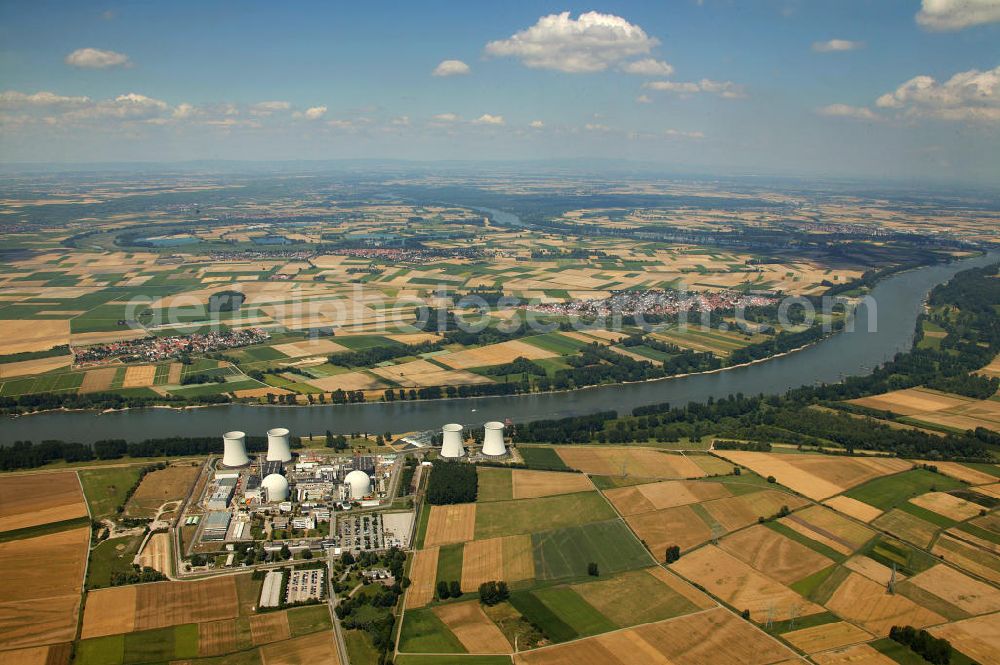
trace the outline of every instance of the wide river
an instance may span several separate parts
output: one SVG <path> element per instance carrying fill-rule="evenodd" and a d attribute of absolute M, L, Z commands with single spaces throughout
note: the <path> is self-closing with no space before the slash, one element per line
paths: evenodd
<path fill-rule="evenodd" d="M 777 394 L 802 385 L 837 382 L 847 375 L 867 374 L 877 365 L 912 346 L 916 318 L 930 289 L 962 270 L 1000 261 L 1000 253 L 953 263 L 927 267 L 889 277 L 872 290 L 873 306 L 862 305 L 856 310 L 854 330 L 841 332 L 802 350 L 759 363 L 723 371 L 627 385 L 611 385 L 565 392 L 497 397 L 301 407 L 230 405 L 184 410 L 150 408 L 103 414 L 91 412 L 54 412 L 0 420 L 0 445 L 19 440 L 40 441 L 50 439 L 84 442 L 114 438 L 132 440 L 172 436 L 203 436 L 237 429 L 257 436 L 276 426 L 289 427 L 296 435 L 320 434 L 329 429 L 335 433 L 405 431 L 436 428 L 451 421 L 468 425 L 509 418 L 520 421 L 571 416 L 612 409 L 624 414 L 636 406 L 664 402 L 680 405 L 735 394 Z"/>

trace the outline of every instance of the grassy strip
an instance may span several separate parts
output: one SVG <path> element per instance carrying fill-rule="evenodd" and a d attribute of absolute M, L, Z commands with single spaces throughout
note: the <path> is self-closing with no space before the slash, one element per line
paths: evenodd
<path fill-rule="evenodd" d="M 84 515 L 80 517 L 41 525 L 31 526 L 7 531 L 0 533 L 0 542 L 4 542 L 47 535 L 83 526 L 90 525 L 90 519 Z"/>

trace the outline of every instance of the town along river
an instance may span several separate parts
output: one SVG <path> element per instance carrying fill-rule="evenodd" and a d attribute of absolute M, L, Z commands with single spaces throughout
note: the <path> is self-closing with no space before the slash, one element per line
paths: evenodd
<path fill-rule="evenodd" d="M 437 428 L 448 422 L 477 425 L 489 420 L 511 419 L 516 422 L 572 416 L 607 410 L 626 414 L 636 406 L 664 402 L 680 405 L 736 394 L 777 394 L 802 385 L 837 382 L 846 376 L 866 374 L 898 352 L 908 350 L 912 344 L 916 319 L 931 288 L 950 279 L 956 272 L 1000 261 L 1000 253 L 942 265 L 935 265 L 895 275 L 881 282 L 871 293 L 875 306 L 862 305 L 856 310 L 853 330 L 838 333 L 802 350 L 731 370 L 625 385 L 610 385 L 564 392 L 495 397 L 295 407 L 229 405 L 183 410 L 149 408 L 102 414 L 91 412 L 53 412 L 0 420 L 0 445 L 19 440 L 40 441 L 50 439 L 84 442 L 106 439 L 125 439 L 130 441 L 172 436 L 205 436 L 238 429 L 257 436 L 276 426 L 288 427 L 297 435 L 357 432 L 399 432 Z M 877 325 L 869 332 L 869 318 L 874 316 Z"/>

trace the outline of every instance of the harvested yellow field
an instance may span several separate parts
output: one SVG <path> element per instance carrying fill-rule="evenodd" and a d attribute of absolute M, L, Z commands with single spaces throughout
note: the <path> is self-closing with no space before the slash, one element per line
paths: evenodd
<path fill-rule="evenodd" d="M 70 340 L 71 344 L 79 346 L 82 345 L 90 345 L 132 340 L 146 337 L 149 333 L 142 328 L 113 331 L 82 333 L 75 333 L 71 335 Z"/>
<path fill-rule="evenodd" d="M 780 520 L 783 524 L 816 541 L 829 546 L 843 554 L 851 554 L 875 536 L 875 532 L 844 517 L 831 509 L 820 506 L 810 506 Z"/>
<path fill-rule="evenodd" d="M 158 469 L 145 475 L 126 506 L 125 515 L 139 517 L 155 517 L 157 511 L 165 502 L 181 500 L 185 498 L 201 471 L 201 463 L 177 462 L 163 469 Z"/>
<path fill-rule="evenodd" d="M 646 573 L 651 575 L 656 578 L 667 586 L 673 591 L 682 596 L 694 605 L 700 609 L 710 609 L 718 606 L 716 602 L 706 594 L 696 588 L 692 585 L 675 574 L 657 565 L 656 567 L 644 569 Z"/>
<path fill-rule="evenodd" d="M 769 453 L 727 450 L 716 453 L 732 462 L 748 467 L 763 477 L 774 476 L 779 483 L 817 501 L 825 499 L 875 478 L 911 469 L 912 464 L 903 460 L 892 458 L 827 456 L 823 455 Z"/>
<path fill-rule="evenodd" d="M 238 614 L 238 603 L 234 576 L 225 576 L 192 582 L 160 582 L 129 587 L 113 587 L 89 592 L 84 616 L 82 637 L 86 638 L 158 628 L 187 623 L 196 623 L 235 618 Z"/>
<path fill-rule="evenodd" d="M 199 656 L 206 657 L 222 655 L 239 650 L 238 641 L 237 626 L 235 620 L 223 620 L 212 622 L 205 622 L 198 624 L 198 642 Z"/>
<path fill-rule="evenodd" d="M 171 363 L 169 367 L 167 383 L 170 385 L 179 385 L 182 379 L 183 364 L 179 363 Z"/>
<path fill-rule="evenodd" d="M 990 377 L 1000 377 L 1000 354 L 997 355 L 989 364 L 977 371 L 977 373 Z"/>
<path fill-rule="evenodd" d="M 465 542 L 473 540 L 475 531 L 476 511 L 476 504 L 470 504 L 436 505 L 430 507 L 430 515 L 424 543 L 425 547 L 430 547 L 459 542 Z"/>
<path fill-rule="evenodd" d="M 77 518 L 86 516 L 88 511 L 76 473 L 71 471 L 66 472 L 5 475 L 0 485 L 0 532 Z"/>
<path fill-rule="evenodd" d="M 69 642 L 75 639 L 76 628 L 90 537 L 90 527 L 85 527 L 32 538 L 0 542 L 0 568 L 8 582 L 16 579 L 16 583 L 4 584 L 0 593 L 0 645 L 8 649 Z"/>
<path fill-rule="evenodd" d="M 145 366 L 131 366 L 127 368 L 122 386 L 124 388 L 148 387 L 153 385 L 156 372 L 156 365 L 147 365 Z"/>
<path fill-rule="evenodd" d="M 672 481 L 658 482 L 606 490 L 605 494 L 608 498 L 623 515 L 630 515 L 705 501 L 729 497 L 730 493 L 722 483 L 712 482 Z"/>
<path fill-rule="evenodd" d="M 149 539 L 139 555 L 139 565 L 145 567 L 149 567 L 166 574 L 170 574 L 170 535 L 164 532 L 160 532 L 151 535 Z"/>
<path fill-rule="evenodd" d="M 347 372 L 326 377 L 310 379 L 304 382 L 327 392 L 332 392 L 338 390 L 350 391 L 355 390 L 373 390 L 386 387 L 383 383 L 366 372 L 357 371 L 353 372 Z"/>
<path fill-rule="evenodd" d="M 899 509 L 893 509 L 872 522 L 872 525 L 884 530 L 900 539 L 926 548 L 933 539 L 939 528 L 937 525 L 919 518 Z"/>
<path fill-rule="evenodd" d="M 1000 663 L 1000 614 L 991 614 L 955 622 L 933 628 L 928 631 L 937 637 L 947 639 L 958 651 L 980 663 Z"/>
<path fill-rule="evenodd" d="M 262 614 L 254 615 L 249 618 L 252 641 L 255 646 L 289 639 L 291 636 L 286 611 Z"/>
<path fill-rule="evenodd" d="M 909 579 L 909 583 L 933 594 L 972 615 L 976 615 L 1000 611 L 1000 590 L 994 587 L 976 580 L 941 563 Z"/>
<path fill-rule="evenodd" d="M 947 409 L 965 404 L 970 399 L 947 395 L 924 389 L 916 388 L 911 388 L 848 401 L 869 408 L 886 411 L 891 411 L 896 414 L 906 416 Z"/>
<path fill-rule="evenodd" d="M 803 651 L 810 654 L 868 641 L 874 639 L 873 635 L 852 624 L 841 621 L 802 629 L 782 634 L 782 638 Z"/>
<path fill-rule="evenodd" d="M 883 511 L 868 504 L 846 496 L 836 496 L 822 502 L 826 505 L 844 514 L 864 522 L 870 522 L 880 516 Z"/>
<path fill-rule="evenodd" d="M 79 393 L 88 393 L 105 391 L 109 389 L 112 385 L 118 370 L 115 366 L 87 371 L 79 389 Z"/>
<path fill-rule="evenodd" d="M 944 533 L 936 540 L 931 552 L 964 569 L 987 579 L 1000 585 L 1000 563 L 995 555 L 955 538 L 948 533 Z"/>
<path fill-rule="evenodd" d="M 326 665 L 340 665 L 341 662 L 334 641 L 333 631 L 326 631 L 321 633 L 314 633 L 281 642 L 270 644 L 260 647 L 261 665 L 315 665 L 320 662 Z"/>
<path fill-rule="evenodd" d="M 69 344 L 70 335 L 70 321 L 66 319 L 23 319 L 19 320 L 8 319 L 0 321 L 0 355 L 8 355 L 27 352 L 45 351 L 57 346 Z"/>
<path fill-rule="evenodd" d="M 62 644 L 41 646 L 5 651 L 0 651 L 0 665 L 69 665 L 74 645 L 70 643 Z"/>
<path fill-rule="evenodd" d="M 348 351 L 348 348 L 328 339 L 313 339 L 304 341 L 274 345 L 273 348 L 291 358 L 297 358 L 318 355 L 324 355 Z"/>
<path fill-rule="evenodd" d="M 558 645 L 515 654 L 514 661 L 516 665 L 577 665 L 584 664 L 617 665 L 632 665 L 639 663 L 655 665 L 763 665 L 783 663 L 797 659 L 795 653 L 772 638 L 727 610 L 716 608 L 697 613 Z"/>
<path fill-rule="evenodd" d="M 751 616 L 757 622 L 766 620 L 768 616 L 775 620 L 784 620 L 795 616 L 800 617 L 823 612 L 823 608 L 807 600 L 789 588 L 758 572 L 742 561 L 713 545 L 708 545 L 685 555 L 671 565 L 671 569 L 737 608 L 750 610 Z"/>
<path fill-rule="evenodd" d="M 910 503 L 957 521 L 963 521 L 979 515 L 982 506 L 943 492 L 930 492 L 910 499 Z"/>
<path fill-rule="evenodd" d="M 0 365 L 0 379 L 6 379 L 43 373 L 69 366 L 73 360 L 73 356 L 67 355 L 47 358 L 42 358 L 11 363 L 8 363 Z"/>
<path fill-rule="evenodd" d="M 513 499 L 535 498 L 593 490 L 594 486 L 585 474 L 514 469 L 512 473 Z"/>
<path fill-rule="evenodd" d="M 403 387 L 418 387 L 460 385 L 473 385 L 493 382 L 489 378 L 470 372 L 444 369 L 437 365 L 426 360 L 417 360 L 397 365 L 372 368 L 370 371 Z"/>
<path fill-rule="evenodd" d="M 685 550 L 707 541 L 712 537 L 711 529 L 690 506 L 678 506 L 678 507 L 627 516 L 626 521 L 639 538 L 644 541 L 652 552 L 664 552 L 667 547 L 676 545 Z"/>
<path fill-rule="evenodd" d="M 438 356 L 434 359 L 454 369 L 465 369 L 509 363 L 520 357 L 531 360 L 557 357 L 558 354 L 519 340 L 513 340 L 505 342 L 467 349 Z"/>
<path fill-rule="evenodd" d="M 852 646 L 843 647 L 820 653 L 811 654 L 811 658 L 820 665 L 897 665 L 896 661 L 883 654 L 867 644 L 860 644 Z"/>
<path fill-rule="evenodd" d="M 837 589 L 826 604 L 831 611 L 877 635 L 885 635 L 893 625 L 911 625 L 919 628 L 944 622 L 945 618 L 899 594 L 888 594 L 885 587 L 859 574 L 852 572 Z"/>
<path fill-rule="evenodd" d="M 793 510 L 805 504 L 805 500 L 798 496 L 774 490 L 763 490 L 763 491 L 705 502 L 702 505 L 707 512 L 729 532 L 757 522 L 760 517 L 768 518 L 778 514 L 783 506 Z"/>
<path fill-rule="evenodd" d="M 647 478 L 685 479 L 705 477 L 706 473 L 687 457 L 677 454 L 671 454 L 647 448 L 616 446 L 554 446 L 554 449 L 567 466 L 594 475 L 621 476 L 624 470 L 625 474 Z"/>
<path fill-rule="evenodd" d="M 434 333 L 405 333 L 401 334 L 390 334 L 385 337 L 401 343 L 409 345 L 414 345 L 426 342 L 436 342 L 442 339 L 441 335 Z"/>
<path fill-rule="evenodd" d="M 832 560 L 797 542 L 763 525 L 756 525 L 731 535 L 721 540 L 720 548 L 773 579 L 786 584 L 791 584 L 833 564 Z"/>
<path fill-rule="evenodd" d="M 980 485 L 996 483 L 998 479 L 997 476 L 972 468 L 957 462 L 939 461 L 915 460 L 919 464 L 927 464 L 936 466 L 939 472 L 943 474 L 973 485 Z"/>
<path fill-rule="evenodd" d="M 265 397 L 269 394 L 280 395 L 292 394 L 292 391 L 271 386 L 266 387 L 256 388 L 249 389 L 237 390 L 232 393 L 236 398 L 256 398 Z"/>
<path fill-rule="evenodd" d="M 462 589 L 472 592 L 478 590 L 479 585 L 485 582 L 499 580 L 513 582 L 534 579 L 534 561 L 530 534 L 519 535 L 477 540 L 466 543 L 463 552 L 463 563 L 461 585 Z"/>
<path fill-rule="evenodd" d="M 845 567 L 864 576 L 873 581 L 883 586 L 887 586 L 892 578 L 893 572 L 891 568 L 868 557 L 863 555 L 855 555 L 844 562 Z M 901 582 L 905 580 L 906 576 L 897 571 L 895 575 L 896 582 Z"/>
<path fill-rule="evenodd" d="M 439 552 L 439 548 L 435 547 L 417 551 L 413 554 L 413 561 L 410 572 L 411 584 L 407 591 L 405 605 L 406 609 L 420 608 L 429 603 L 434 597 Z"/>
<path fill-rule="evenodd" d="M 436 606 L 432 612 L 452 631 L 469 653 L 490 654 L 503 654 L 512 652 L 511 646 L 500 630 L 486 615 L 478 601 L 469 601 Z"/>

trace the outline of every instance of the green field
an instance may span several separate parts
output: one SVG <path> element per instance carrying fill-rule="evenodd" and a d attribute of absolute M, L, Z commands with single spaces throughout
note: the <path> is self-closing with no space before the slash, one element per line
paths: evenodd
<path fill-rule="evenodd" d="M 422 653 L 466 653 L 465 649 L 455 635 L 447 627 L 431 610 L 425 609 L 407 611 L 404 616 L 404 620 L 400 635 L 399 650 L 405 652 Z"/>
<path fill-rule="evenodd" d="M 622 521 L 614 519 L 608 521 L 532 533 L 536 580 L 549 580 L 587 576 L 588 563 L 597 562 L 601 574 L 605 575 L 648 566 L 653 563 L 646 550 Z"/>
<path fill-rule="evenodd" d="M 457 581 L 461 581 L 462 575 L 464 548 L 464 543 L 457 543 L 440 547 L 439 552 L 436 580 L 448 582 Z"/>
<path fill-rule="evenodd" d="M 618 626 L 585 601 L 578 593 L 568 586 L 560 586 L 542 589 L 532 592 L 535 597 L 571 628 L 577 637 L 593 635 L 615 630 Z"/>
<path fill-rule="evenodd" d="M 558 496 L 512 501 L 500 501 L 477 504 L 475 538 L 482 539 L 578 525 L 590 522 L 609 520 L 616 517 L 615 511 L 598 492 L 583 492 Z"/>
<path fill-rule="evenodd" d="M 513 500 L 513 488 L 512 473 L 510 469 L 487 467 L 477 467 L 478 487 L 477 502 L 500 501 Z"/>
<path fill-rule="evenodd" d="M 523 338 L 523 341 L 539 348 L 561 355 L 572 355 L 577 353 L 589 344 L 563 335 L 557 332 L 552 332 Z"/>
<path fill-rule="evenodd" d="M 96 520 L 114 516 L 126 500 L 126 493 L 135 485 L 139 478 L 141 466 L 118 467 L 97 469 L 87 469 L 79 471 L 82 487 L 89 505 L 92 518 Z"/>
<path fill-rule="evenodd" d="M 142 541 L 142 534 L 108 539 L 98 544 L 91 552 L 87 572 L 87 588 L 98 588 L 110 586 L 112 573 L 117 572 L 126 572 L 132 569 L 132 562 Z"/>
<path fill-rule="evenodd" d="M 344 639 L 351 665 L 378 665 L 380 653 L 374 646 L 370 638 L 366 632 L 362 630 L 344 630 Z"/>
<path fill-rule="evenodd" d="M 329 610 L 326 604 L 312 607 L 294 608 L 287 611 L 287 615 L 291 636 L 295 637 L 332 628 L 332 623 Z"/>
<path fill-rule="evenodd" d="M 533 593 L 529 591 L 519 591 L 511 594 L 510 603 L 527 621 L 533 624 L 549 639 L 555 642 L 561 642 L 573 639 L 579 635 L 569 624 L 564 621 Z"/>
<path fill-rule="evenodd" d="M 848 491 L 845 495 L 873 506 L 885 511 L 905 503 L 911 498 L 932 491 L 947 491 L 964 487 L 964 483 L 946 476 L 923 469 L 916 469 L 898 474 L 875 479 Z"/>
<path fill-rule="evenodd" d="M 511 665 L 511 657 L 496 655 L 442 655 L 426 656 L 411 654 L 400 654 L 393 661 L 394 665 Z"/>
<path fill-rule="evenodd" d="M 553 448 L 541 447 L 519 447 L 518 450 L 527 466 L 533 469 L 548 470 L 565 470 L 569 469 Z"/>

